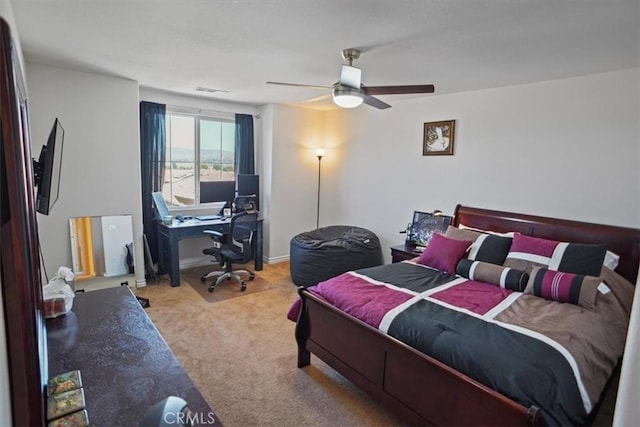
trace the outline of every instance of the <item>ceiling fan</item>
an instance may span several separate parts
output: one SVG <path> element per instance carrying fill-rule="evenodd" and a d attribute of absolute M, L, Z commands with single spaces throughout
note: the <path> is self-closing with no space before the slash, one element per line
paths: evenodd
<path fill-rule="evenodd" d="M 361 83 L 361 69 L 352 66 L 353 61 L 360 57 L 360 50 L 356 49 L 344 49 L 342 52 L 343 60 L 348 61 L 348 65 L 343 63 L 340 80 L 331 86 L 312 85 L 267 81 L 266 84 L 302 87 L 307 87 L 327 89 L 331 89 L 331 94 L 314 98 L 308 101 L 315 101 L 332 96 L 334 102 L 338 105 L 344 108 L 352 108 L 356 107 L 362 103 L 381 109 L 391 108 L 390 105 L 372 95 L 408 94 L 423 93 L 434 93 L 434 85 L 414 85 L 392 86 L 366 86 Z"/>

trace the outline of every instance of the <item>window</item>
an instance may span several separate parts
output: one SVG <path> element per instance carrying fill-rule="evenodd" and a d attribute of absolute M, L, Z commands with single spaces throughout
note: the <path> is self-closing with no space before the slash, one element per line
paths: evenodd
<path fill-rule="evenodd" d="M 167 111 L 166 118 L 166 147 L 164 180 L 162 191 L 166 202 L 169 207 L 199 207 L 199 194 L 200 182 L 211 181 L 235 181 L 234 161 L 235 157 L 235 122 L 229 119 L 215 118 Z"/>

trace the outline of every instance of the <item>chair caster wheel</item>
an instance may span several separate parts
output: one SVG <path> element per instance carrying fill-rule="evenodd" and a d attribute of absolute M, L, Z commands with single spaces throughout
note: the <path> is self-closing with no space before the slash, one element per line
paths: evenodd
<path fill-rule="evenodd" d="M 256 275 L 250 275 L 249 278 L 249 280 L 254 280 L 255 276 Z"/>
<path fill-rule="evenodd" d="M 240 291 L 241 290 L 242 291 L 246 291 L 247 286 L 245 282 L 242 282 L 241 287 Z"/>
<path fill-rule="evenodd" d="M 209 287 L 208 289 L 208 293 L 209 291 L 210 293 L 214 291 L 215 289 L 215 287 Z"/>
<path fill-rule="evenodd" d="M 205 282 L 207 277 L 205 276 L 207 275 L 203 275 L 204 276 L 201 276 L 200 280 L 202 281 L 200 282 Z"/>

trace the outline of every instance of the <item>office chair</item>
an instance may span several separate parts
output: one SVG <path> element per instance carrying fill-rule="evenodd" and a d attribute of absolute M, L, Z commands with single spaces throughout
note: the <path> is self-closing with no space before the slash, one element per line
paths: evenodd
<path fill-rule="evenodd" d="M 245 264 L 253 259 L 253 253 L 252 246 L 257 224 L 258 213 L 254 210 L 250 210 L 234 215 L 231 220 L 228 235 L 212 230 L 206 230 L 203 232 L 210 235 L 214 241 L 214 247 L 202 250 L 204 254 L 212 255 L 224 270 L 217 270 L 209 272 L 201 277 L 201 281 L 205 282 L 207 278 L 218 276 L 217 279 L 208 288 L 208 292 L 213 292 L 222 281 L 234 279 L 241 284 L 241 291 L 246 291 L 246 282 L 242 279 L 241 275 L 248 275 L 250 281 L 256 277 L 252 271 L 245 269 L 232 270 L 233 264 Z"/>

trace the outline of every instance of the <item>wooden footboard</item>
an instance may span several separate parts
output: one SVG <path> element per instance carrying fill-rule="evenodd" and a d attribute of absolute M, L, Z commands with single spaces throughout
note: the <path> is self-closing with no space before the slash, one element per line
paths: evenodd
<path fill-rule="evenodd" d="M 298 368 L 310 364 L 310 353 L 314 354 L 355 384 L 411 424 L 432 425 L 539 425 L 542 421 L 537 407 L 526 408 L 432 358 L 421 353 L 353 317 L 342 312 L 310 293 L 304 288 L 299 288 L 302 303 L 295 334 L 298 346 Z"/>

